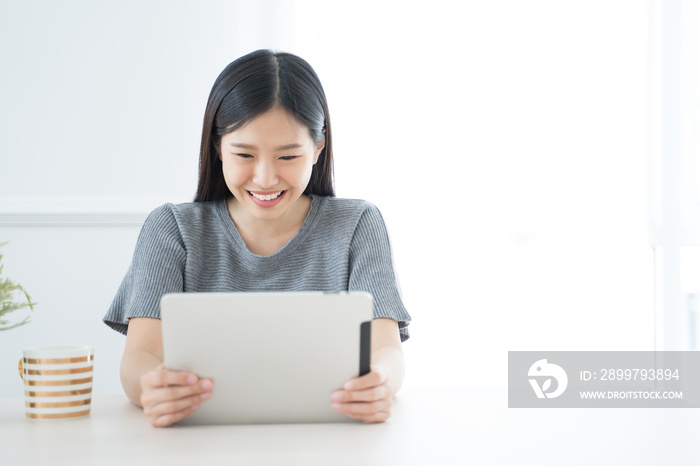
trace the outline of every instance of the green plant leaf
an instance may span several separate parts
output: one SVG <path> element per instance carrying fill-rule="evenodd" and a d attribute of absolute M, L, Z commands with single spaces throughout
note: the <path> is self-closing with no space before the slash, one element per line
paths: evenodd
<path fill-rule="evenodd" d="M 29 308 L 32 312 L 36 304 L 24 288 L 19 284 L 7 278 L 0 278 L 0 331 L 9 330 L 24 325 L 31 321 L 29 316 L 20 322 L 13 324 L 9 321 L 1 319 L 5 315 L 15 311 Z M 24 299 L 16 300 L 14 296 L 17 293 L 21 293 Z M 0 242 L 0 247 L 5 245 L 9 242 Z M 0 274 L 2 274 L 3 266 L 0 262 Z M 1 263 L 3 257 L 0 253 L 0 261 Z"/>

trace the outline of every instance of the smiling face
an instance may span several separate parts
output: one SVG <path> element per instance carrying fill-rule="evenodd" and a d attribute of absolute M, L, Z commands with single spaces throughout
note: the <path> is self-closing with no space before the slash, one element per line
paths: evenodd
<path fill-rule="evenodd" d="M 226 185 L 234 196 L 234 200 L 229 201 L 229 210 L 235 222 L 267 221 L 298 222 L 300 216 L 305 217 L 308 210 L 308 197 L 302 195 L 310 180 L 312 169 L 324 146 L 316 146 L 310 135 L 309 130 L 281 108 L 275 108 L 257 117 L 238 129 L 221 137 L 220 153 Z"/>

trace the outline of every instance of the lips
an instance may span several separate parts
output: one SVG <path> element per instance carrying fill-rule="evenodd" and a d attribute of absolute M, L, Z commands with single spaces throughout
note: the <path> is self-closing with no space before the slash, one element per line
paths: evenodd
<path fill-rule="evenodd" d="M 251 199 L 257 206 L 262 207 L 273 207 L 283 200 L 288 190 L 281 190 L 283 191 L 269 192 L 257 192 L 247 191 Z"/>
<path fill-rule="evenodd" d="M 249 191 L 248 191 L 251 196 L 257 199 L 264 201 L 270 201 L 275 199 L 284 193 L 286 191 L 279 191 L 274 193 L 264 194 L 257 193 Z"/>

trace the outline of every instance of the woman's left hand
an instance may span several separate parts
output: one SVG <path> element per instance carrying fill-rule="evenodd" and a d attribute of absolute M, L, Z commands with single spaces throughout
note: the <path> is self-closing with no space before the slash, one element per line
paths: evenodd
<path fill-rule="evenodd" d="M 336 411 L 341 412 L 352 418 L 368 422 L 385 422 L 391 414 L 393 391 L 387 382 L 388 375 L 386 369 L 382 366 L 372 365 L 370 372 L 360 377 L 354 378 L 346 382 L 342 390 L 332 392 L 332 408 Z"/>

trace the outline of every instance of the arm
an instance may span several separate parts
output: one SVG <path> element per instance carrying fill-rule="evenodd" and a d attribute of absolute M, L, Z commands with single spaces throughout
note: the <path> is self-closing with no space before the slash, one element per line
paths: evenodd
<path fill-rule="evenodd" d="M 342 390 L 335 391 L 332 395 L 333 409 L 344 413 L 351 418 L 371 422 L 382 422 L 390 417 L 393 397 L 399 390 L 402 384 L 404 376 L 404 361 L 399 332 L 398 322 L 390 319 L 379 318 L 372 321 L 372 334 L 371 371 L 366 375 L 349 380 Z"/>
<path fill-rule="evenodd" d="M 156 319 L 144 318 L 131 318 L 129 322 L 125 347 L 120 366 L 120 374 L 122 386 L 128 398 L 139 407 L 143 407 L 141 400 L 142 391 L 141 378 L 148 372 L 152 371 L 162 364 L 163 360 L 162 347 L 162 337 L 160 321 Z"/>
<path fill-rule="evenodd" d="M 349 258 L 350 275 L 348 290 L 359 290 L 371 293 L 374 301 L 374 314 L 375 318 L 372 322 L 372 333 L 371 372 L 364 376 L 349 380 L 342 389 L 332 393 L 333 409 L 344 413 L 350 417 L 368 422 L 382 422 L 390 417 L 393 397 L 399 390 L 403 382 L 404 374 L 404 362 L 398 321 L 409 322 L 410 318 L 403 305 L 397 279 L 394 271 L 389 238 L 382 216 L 376 207 L 369 205 L 363 212 L 359 219 L 350 245 Z"/>
<path fill-rule="evenodd" d="M 135 404 L 141 407 L 153 426 L 168 426 L 180 420 L 195 411 L 201 402 L 211 398 L 212 381 L 208 379 L 199 379 L 194 374 L 166 370 L 163 365 L 162 336 L 161 323 L 160 319 L 142 318 L 131 318 L 129 321 L 125 349 L 121 363 L 120 373 L 122 385 L 127 396 Z"/>

